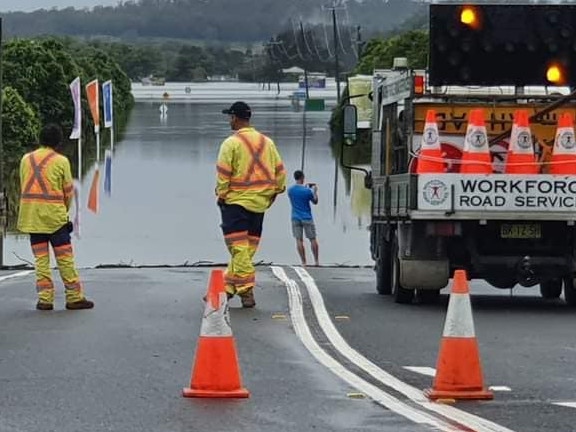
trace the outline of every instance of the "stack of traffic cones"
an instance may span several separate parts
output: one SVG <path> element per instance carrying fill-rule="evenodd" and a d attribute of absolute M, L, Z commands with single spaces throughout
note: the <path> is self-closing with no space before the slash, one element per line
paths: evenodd
<path fill-rule="evenodd" d="M 528 111 L 524 110 L 517 110 L 514 115 L 514 120 L 508 152 L 506 162 L 505 173 L 510 174 L 538 174 L 538 167 L 535 157 L 532 136 L 529 125 L 529 118 Z"/>
<path fill-rule="evenodd" d="M 197 348 L 195 362 L 192 372 L 190 387 L 183 389 L 183 397 L 222 398 L 249 398 L 249 392 L 242 385 L 238 360 L 235 344 L 228 314 L 227 298 L 224 286 L 224 276 L 222 270 L 213 270 L 211 274 L 210 283 L 207 296 L 200 337 Z"/>
<path fill-rule="evenodd" d="M 452 289 L 437 363 L 437 369 L 432 389 L 428 389 L 425 393 L 427 397 L 434 400 L 441 399 L 465 399 L 470 400 L 493 399 L 493 393 L 484 388 L 478 345 L 475 335 L 469 291 L 466 272 L 462 270 L 457 270 L 454 276 Z"/>
<path fill-rule="evenodd" d="M 483 109 L 474 109 L 470 111 L 470 117 L 466 133 L 464 147 L 461 162 L 460 172 L 467 174 L 487 174 L 492 173 L 492 163 L 491 159 Z"/>
<path fill-rule="evenodd" d="M 421 147 L 419 152 L 416 172 L 419 174 L 432 173 L 445 173 L 445 165 L 439 140 L 438 127 L 436 121 L 436 114 L 435 110 L 427 110 L 426 119 L 422 137 Z"/>
<path fill-rule="evenodd" d="M 557 132 L 555 138 L 554 146 L 550 164 L 550 174 L 572 175 L 576 174 L 576 142 L 574 128 L 574 121 L 571 113 L 565 112 L 559 117 Z"/>

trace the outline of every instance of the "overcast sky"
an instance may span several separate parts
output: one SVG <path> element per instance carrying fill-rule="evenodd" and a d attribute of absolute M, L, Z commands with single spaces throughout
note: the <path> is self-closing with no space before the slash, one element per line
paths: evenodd
<path fill-rule="evenodd" d="M 22 11 L 29 12 L 34 10 L 43 8 L 48 9 L 55 7 L 59 8 L 63 8 L 72 6 L 76 8 L 92 7 L 99 5 L 109 6 L 116 5 L 119 0 L 0 0 L 0 12 L 13 11 Z"/>

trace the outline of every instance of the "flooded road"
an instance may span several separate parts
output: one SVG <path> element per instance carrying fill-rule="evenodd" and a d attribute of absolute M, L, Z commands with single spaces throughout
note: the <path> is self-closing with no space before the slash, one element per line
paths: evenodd
<path fill-rule="evenodd" d="M 105 264 L 155 265 L 178 265 L 202 262 L 224 263 L 228 257 L 219 226 L 220 218 L 214 195 L 215 177 L 215 164 L 220 142 L 230 133 L 227 117 L 220 112 L 231 103 L 221 101 L 197 102 L 170 101 L 167 117 L 160 118 L 158 102 L 138 102 L 132 112 L 123 140 L 116 143 L 111 197 L 106 196 L 101 189 L 100 212 L 94 215 L 85 208 L 87 195 L 93 172 L 86 173 L 83 182 L 81 238 L 74 241 L 78 265 L 85 268 Z M 319 184 L 320 203 L 314 210 L 320 246 L 320 259 L 322 265 L 369 265 L 369 191 L 363 189 L 361 176 L 351 175 L 338 168 L 336 211 L 334 207 L 335 162 L 334 153 L 329 144 L 329 119 L 331 106 L 327 104 L 326 112 L 307 112 L 305 169 L 307 180 Z M 275 140 L 286 165 L 290 185 L 293 171 L 301 167 L 303 113 L 294 110 L 289 101 L 277 100 L 254 102 L 247 98 L 252 105 L 254 125 Z M 268 263 L 297 264 L 298 258 L 290 226 L 290 207 L 287 195 L 283 193 L 266 216 L 262 244 L 256 260 Z M 33 260 L 26 236 L 8 233 L 4 249 L 4 264 L 14 265 Z"/>

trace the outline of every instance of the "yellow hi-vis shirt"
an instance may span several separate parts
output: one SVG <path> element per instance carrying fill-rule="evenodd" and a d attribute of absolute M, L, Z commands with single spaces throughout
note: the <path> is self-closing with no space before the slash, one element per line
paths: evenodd
<path fill-rule="evenodd" d="M 217 165 L 217 180 L 216 193 L 219 198 L 224 200 L 226 204 L 237 204 L 252 212 L 261 213 L 265 212 L 271 205 L 275 196 L 285 191 L 286 187 L 286 172 L 282 161 L 274 142 L 268 137 L 262 134 L 251 127 L 241 129 L 223 141 L 220 148 Z"/>
<path fill-rule="evenodd" d="M 68 213 L 73 196 L 73 184 L 69 160 L 64 156 L 47 147 L 40 148 L 23 156 L 20 165 L 20 171 L 21 189 L 19 214 L 17 227 L 19 231 L 26 233 L 39 233 L 50 234 L 55 232 L 68 222 Z"/>

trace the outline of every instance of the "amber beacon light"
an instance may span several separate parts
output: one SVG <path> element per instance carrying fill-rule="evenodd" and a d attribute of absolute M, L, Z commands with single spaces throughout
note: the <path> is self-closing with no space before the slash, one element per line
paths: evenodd
<path fill-rule="evenodd" d="M 470 26 L 474 26 L 475 23 L 477 23 L 477 16 L 475 10 L 471 7 L 464 7 L 461 12 L 460 17 L 460 19 L 462 23 Z"/>
<path fill-rule="evenodd" d="M 548 66 L 546 73 L 546 78 L 550 83 L 555 84 L 560 84 L 564 81 L 562 69 L 559 65 L 551 64 L 553 65 Z"/>

